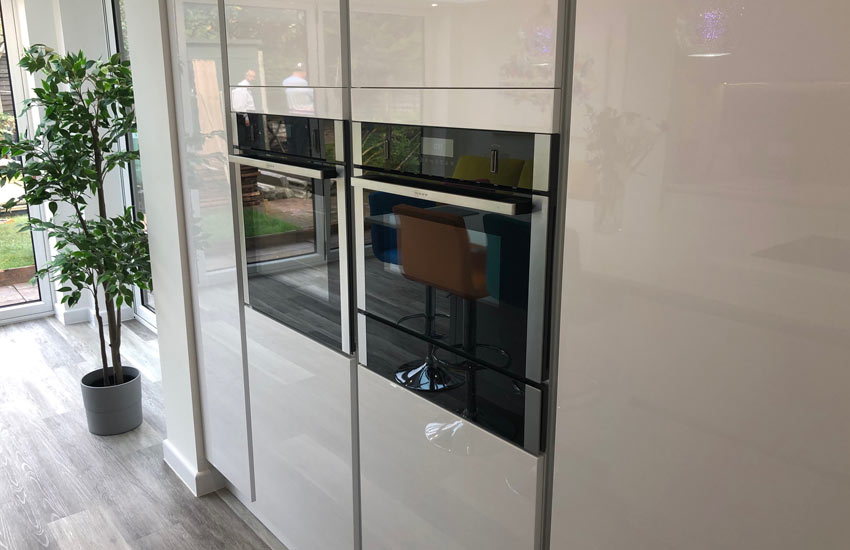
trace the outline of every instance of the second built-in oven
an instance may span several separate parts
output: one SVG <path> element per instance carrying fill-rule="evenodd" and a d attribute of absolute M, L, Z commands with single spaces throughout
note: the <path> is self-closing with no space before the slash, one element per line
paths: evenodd
<path fill-rule="evenodd" d="M 352 177 L 354 218 L 359 362 L 369 369 L 535 454 L 541 450 L 547 366 L 550 186 L 552 136 L 404 126 L 354 124 L 355 143 L 360 142 L 356 177 Z"/>
<path fill-rule="evenodd" d="M 267 135 L 247 141 L 240 135 L 230 159 L 232 176 L 236 184 L 242 233 L 243 279 L 246 305 L 327 346 L 344 353 L 352 353 L 349 310 L 346 202 L 344 166 L 335 160 L 332 142 L 341 140 L 341 123 L 337 121 L 309 120 L 288 120 L 272 128 L 280 134 L 274 138 Z M 303 134 L 315 138 L 296 146 L 295 140 Z"/>

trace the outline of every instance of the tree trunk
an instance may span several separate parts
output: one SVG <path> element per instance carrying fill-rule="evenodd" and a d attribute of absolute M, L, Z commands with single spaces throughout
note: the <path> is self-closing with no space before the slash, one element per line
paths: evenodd
<path fill-rule="evenodd" d="M 103 383 L 104 386 L 109 386 L 109 381 L 108 362 L 107 357 L 103 321 L 97 297 L 96 295 L 94 300 L 95 304 L 95 315 L 98 326 L 99 334 L 101 359 L 102 361 Z"/>
<path fill-rule="evenodd" d="M 115 377 L 115 383 L 119 384 L 123 383 L 123 372 L 120 355 L 120 318 L 117 314 L 113 297 L 108 293 L 104 292 L 105 306 L 109 331 L 110 345 L 110 350 Z"/>
<path fill-rule="evenodd" d="M 104 289 L 104 297 L 110 343 L 110 349 L 116 384 L 124 383 L 120 354 L 120 333 L 121 329 L 120 320 L 120 313 L 116 316 L 114 297 Z M 107 219 L 107 212 L 104 195 L 103 184 L 103 158 L 100 146 L 98 129 L 95 122 L 91 129 L 94 158 L 94 165 L 98 186 L 96 194 L 98 204 L 99 216 L 103 219 Z"/>

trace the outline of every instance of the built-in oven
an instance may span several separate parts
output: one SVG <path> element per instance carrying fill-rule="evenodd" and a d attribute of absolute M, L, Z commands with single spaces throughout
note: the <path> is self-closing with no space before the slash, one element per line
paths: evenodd
<path fill-rule="evenodd" d="M 352 353 L 352 339 L 350 330 L 345 175 L 342 159 L 342 122 L 316 119 L 300 119 L 294 126 L 290 117 L 279 117 L 280 125 L 263 125 L 274 128 L 275 136 L 266 133 L 261 136 L 238 131 L 230 161 L 238 199 L 244 276 L 245 304 L 320 343 L 344 353 Z M 260 115 L 266 123 L 272 119 L 272 115 Z"/>
<path fill-rule="evenodd" d="M 422 127 L 354 123 L 356 177 L 352 178 L 357 283 L 358 357 L 360 364 L 534 453 L 541 451 L 547 366 L 551 183 L 554 136 Z"/>

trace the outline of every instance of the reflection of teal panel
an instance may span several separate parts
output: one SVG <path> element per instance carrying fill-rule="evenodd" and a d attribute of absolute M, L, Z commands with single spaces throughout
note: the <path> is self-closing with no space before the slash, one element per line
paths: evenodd
<path fill-rule="evenodd" d="M 484 227 L 487 234 L 487 279 L 488 291 L 501 302 L 525 309 L 528 301 L 531 223 L 514 217 L 495 214 L 486 214 L 483 219 Z"/>

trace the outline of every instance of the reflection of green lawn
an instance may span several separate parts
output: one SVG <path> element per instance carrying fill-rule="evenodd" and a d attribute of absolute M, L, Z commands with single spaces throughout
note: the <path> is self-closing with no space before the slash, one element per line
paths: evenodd
<path fill-rule="evenodd" d="M 18 232 L 21 223 L 27 220 L 25 214 L 11 217 L 11 218 L 4 217 L 0 218 L 0 270 L 29 266 L 34 264 L 32 244 L 30 233 L 26 231 L 22 232 Z"/>
<path fill-rule="evenodd" d="M 242 211 L 245 222 L 245 237 L 253 237 L 283 233 L 300 229 L 298 225 L 272 216 L 262 211 L 251 208 L 247 208 Z M 227 238 L 231 230 L 229 211 L 221 211 L 205 216 L 201 222 L 203 234 L 208 238 L 215 241 Z"/>
<path fill-rule="evenodd" d="M 283 233 L 300 229 L 297 225 L 289 222 L 269 215 L 263 212 L 252 209 L 245 209 L 243 212 L 245 224 L 246 237 L 251 237 Z"/>

